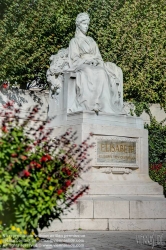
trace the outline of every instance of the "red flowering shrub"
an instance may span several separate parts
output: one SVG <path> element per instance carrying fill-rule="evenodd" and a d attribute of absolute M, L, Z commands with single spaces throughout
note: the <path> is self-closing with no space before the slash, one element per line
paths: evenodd
<path fill-rule="evenodd" d="M 8 131 L 6 126 L 4 126 L 1 128 L 4 133 L 7 133 Z"/>
<path fill-rule="evenodd" d="M 51 156 L 47 154 L 48 155 L 43 155 L 40 160 L 41 162 L 45 162 L 51 160 Z"/>
<path fill-rule="evenodd" d="M 2 85 L 3 90 L 4 89 L 8 89 L 9 88 L 9 84 L 6 82 L 5 81 Z"/>
<path fill-rule="evenodd" d="M 23 170 L 23 176 L 28 177 L 31 175 L 29 171 L 25 170 Z"/>
<path fill-rule="evenodd" d="M 37 121 L 39 107 L 34 107 L 25 120 L 21 121 L 18 116 L 19 110 L 15 109 L 12 102 L 9 102 L 4 105 L 4 109 L 0 114 L 3 117 L 1 129 L 0 146 L 0 177 L 1 181 L 0 190 L 0 234 L 6 232 L 16 234 L 15 228 L 19 228 L 29 234 L 34 232 L 37 236 L 38 232 L 37 228 L 42 229 L 49 226 L 54 219 L 60 219 L 61 214 L 88 189 L 88 186 L 84 186 L 74 194 L 72 188 L 76 179 L 80 176 L 81 171 L 87 171 L 89 161 L 87 152 L 89 147 L 92 147 L 88 143 L 89 138 L 80 145 L 75 145 L 76 133 L 69 130 L 61 136 L 50 140 L 52 129 L 46 127 L 46 122 L 41 122 Z M 30 126 L 32 120 L 34 124 Z"/>
<path fill-rule="evenodd" d="M 71 181 L 69 180 L 65 182 L 65 186 L 68 187 L 71 185 Z"/>
<path fill-rule="evenodd" d="M 149 174 L 152 180 L 159 183 L 159 184 L 163 186 L 163 189 L 165 197 L 166 197 L 166 164 L 164 163 L 153 163 L 155 164 L 150 164 L 149 170 Z"/>
<path fill-rule="evenodd" d="M 58 195 L 61 195 L 63 192 L 62 188 L 61 190 L 60 188 L 57 192 Z"/>

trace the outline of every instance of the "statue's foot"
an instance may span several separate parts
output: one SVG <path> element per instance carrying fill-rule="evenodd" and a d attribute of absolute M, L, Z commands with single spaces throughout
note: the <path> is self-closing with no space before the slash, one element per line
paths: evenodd
<path fill-rule="evenodd" d="M 94 111 L 98 116 L 99 112 L 101 112 L 101 109 L 99 103 L 97 103 L 93 106 L 95 107 L 91 110 Z"/>
<path fill-rule="evenodd" d="M 92 109 L 92 111 L 94 111 L 97 115 L 100 114 L 98 113 L 102 111 L 99 109 Z"/>

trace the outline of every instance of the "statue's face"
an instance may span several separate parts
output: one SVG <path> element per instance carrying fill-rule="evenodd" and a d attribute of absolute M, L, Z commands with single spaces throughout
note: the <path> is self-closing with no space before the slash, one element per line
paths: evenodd
<path fill-rule="evenodd" d="M 88 20 L 84 20 L 79 24 L 78 28 L 79 26 L 79 28 L 82 32 L 82 33 L 86 34 L 88 30 L 89 25 L 89 21 Z"/>

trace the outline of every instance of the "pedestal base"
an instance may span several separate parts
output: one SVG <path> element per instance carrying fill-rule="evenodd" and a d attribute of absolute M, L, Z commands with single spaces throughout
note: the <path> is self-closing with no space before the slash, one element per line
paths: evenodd
<path fill-rule="evenodd" d="M 73 210 L 66 215 L 62 216 L 62 223 L 56 220 L 54 221 L 48 229 L 45 229 L 41 232 L 68 230 L 76 230 L 80 229 L 85 230 L 99 230 L 122 231 L 139 231 L 148 230 L 162 231 L 166 230 L 166 199 L 163 198 L 138 196 L 116 196 L 110 197 L 95 197 L 94 198 L 86 197 L 80 199 L 77 203 L 73 205 Z"/>
<path fill-rule="evenodd" d="M 142 120 L 138 118 L 121 115 L 114 115 L 102 114 L 97 116 L 94 112 L 78 112 L 68 115 L 64 123 L 56 127 L 54 132 L 56 136 L 65 132 L 67 128 L 72 127 L 73 131 L 77 131 L 78 138 L 76 142 L 80 143 L 88 137 L 91 131 L 94 135 L 90 141 L 95 143 L 95 148 L 92 148 L 90 152 L 92 168 L 86 173 L 82 174 L 82 179 L 78 180 L 75 186 L 76 189 L 79 189 L 81 185 L 85 184 L 90 186 L 89 194 L 80 199 L 77 204 L 73 204 L 73 210 L 62 217 L 62 223 L 58 221 L 54 221 L 48 229 L 42 231 L 73 230 L 79 229 L 88 230 L 166 230 L 166 200 L 163 195 L 163 188 L 149 178 L 148 169 L 148 131 L 144 129 Z"/>

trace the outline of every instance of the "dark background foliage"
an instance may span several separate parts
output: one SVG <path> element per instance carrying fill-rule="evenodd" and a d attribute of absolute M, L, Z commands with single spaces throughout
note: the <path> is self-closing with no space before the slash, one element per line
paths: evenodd
<path fill-rule="evenodd" d="M 122 68 L 124 75 L 124 100 L 153 103 L 160 103 L 162 107 L 166 107 L 166 85 L 164 80 L 165 68 L 164 62 L 166 34 L 165 36 L 166 11 L 165 0 L 89 0 L 85 1 L 81 0 L 62 0 L 17 0 L 13 1 L 5 0 L 0 0 L 1 8 L 0 19 L 0 31 L 1 35 L 0 40 L 0 81 L 8 80 L 13 84 L 16 82 L 25 87 L 26 83 L 38 78 L 41 83 L 46 83 L 45 73 L 49 65 L 49 58 L 51 54 L 55 54 L 60 48 L 67 47 L 71 38 L 74 36 L 75 28 L 75 18 L 79 12 L 89 12 L 91 20 L 88 35 L 93 37 L 97 42 L 104 60 L 113 62 Z"/>
<path fill-rule="evenodd" d="M 144 128 L 148 129 L 149 137 L 149 162 L 152 163 L 166 163 L 166 125 L 163 125 L 163 122 L 157 122 L 155 118 L 151 116 L 151 120 L 150 125 L 146 124 Z"/>

